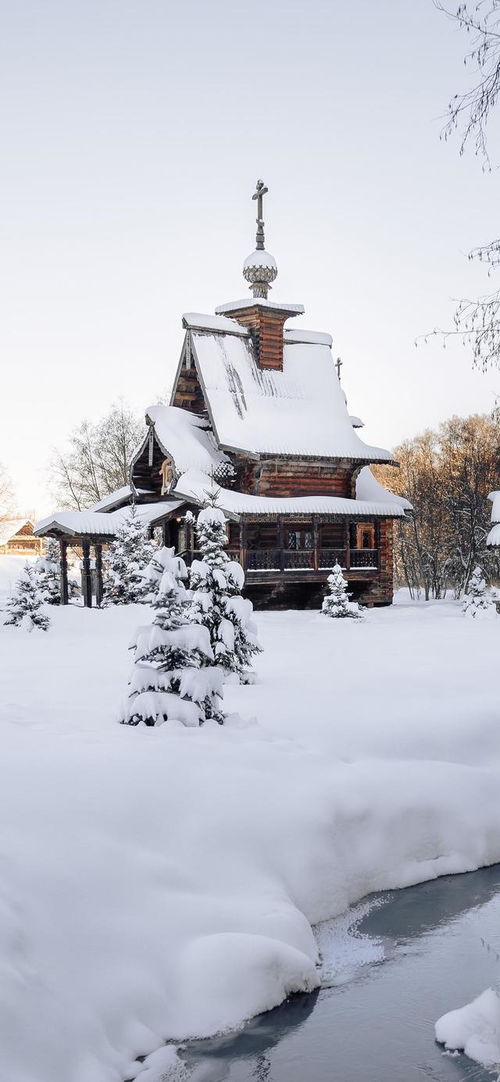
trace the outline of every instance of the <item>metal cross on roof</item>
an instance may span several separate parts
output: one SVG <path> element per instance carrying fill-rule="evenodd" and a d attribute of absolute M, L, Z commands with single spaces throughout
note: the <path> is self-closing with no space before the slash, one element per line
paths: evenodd
<path fill-rule="evenodd" d="M 256 245 L 257 250 L 264 250 L 264 230 L 263 207 L 263 196 L 269 191 L 262 180 L 257 180 L 256 190 L 252 197 L 253 200 L 257 200 L 257 222 Z"/>
<path fill-rule="evenodd" d="M 340 371 L 343 364 L 343 363 L 340 357 L 337 357 L 335 364 L 335 365 L 337 369 L 337 373 L 339 381 L 340 381 L 341 377 L 341 371 Z"/>

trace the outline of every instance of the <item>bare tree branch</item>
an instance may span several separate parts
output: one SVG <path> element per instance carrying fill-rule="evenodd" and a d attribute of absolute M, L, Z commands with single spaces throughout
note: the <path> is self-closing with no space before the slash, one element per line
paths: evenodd
<path fill-rule="evenodd" d="M 55 450 L 52 464 L 52 479 L 57 497 L 63 506 L 80 510 L 90 506 L 112 492 L 128 483 L 128 464 L 132 451 L 143 433 L 143 424 L 123 402 L 114 405 L 105 417 L 95 425 L 85 421 L 73 431 L 69 439 L 68 447 L 65 451 Z"/>

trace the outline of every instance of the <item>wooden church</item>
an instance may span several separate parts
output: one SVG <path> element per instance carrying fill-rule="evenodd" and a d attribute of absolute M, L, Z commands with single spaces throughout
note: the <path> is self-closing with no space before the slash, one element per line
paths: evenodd
<path fill-rule="evenodd" d="M 82 545 L 86 604 L 91 604 L 90 555 L 94 545 L 97 571 L 97 603 L 102 595 L 101 547 L 110 540 L 132 500 L 145 524 L 162 527 L 164 543 L 173 544 L 189 563 L 196 551 L 192 517 L 214 489 L 228 522 L 228 546 L 233 558 L 240 560 L 246 574 L 246 592 L 257 607 L 285 607 L 320 606 L 327 574 L 337 561 L 342 567 L 354 598 L 367 606 L 391 604 L 393 593 L 393 519 L 404 517 L 411 504 L 386 490 L 371 473 L 369 464 L 396 463 L 388 450 L 366 444 L 358 434 L 363 422 L 349 415 L 340 380 L 340 365 L 333 362 L 331 335 L 302 329 L 295 322 L 304 312 L 302 305 L 270 301 L 268 294 L 277 276 L 277 263 L 264 246 L 263 196 L 268 190 L 260 180 L 253 198 L 257 201 L 257 249 L 244 261 L 243 272 L 252 296 L 217 307 L 215 315 L 187 314 L 182 318 L 185 335 L 169 406 L 155 405 L 146 411 L 146 432 L 130 464 L 130 484 L 85 512 L 59 512 L 38 524 L 36 533 L 60 537 L 64 578 L 66 544 Z"/>

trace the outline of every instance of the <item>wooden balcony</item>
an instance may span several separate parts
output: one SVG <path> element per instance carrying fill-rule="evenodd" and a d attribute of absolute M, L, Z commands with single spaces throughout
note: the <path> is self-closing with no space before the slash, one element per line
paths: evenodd
<path fill-rule="evenodd" d="M 346 571 L 349 577 L 359 572 L 365 578 L 375 577 L 378 571 L 378 549 L 327 549 L 321 548 L 296 550 L 282 549 L 265 549 L 247 550 L 244 561 L 238 552 L 232 553 L 233 557 L 241 561 L 250 580 L 255 581 L 256 576 L 271 576 L 275 574 L 289 578 L 293 575 L 324 578 L 326 573 L 337 563 Z"/>
<path fill-rule="evenodd" d="M 378 549 L 335 548 L 283 549 L 278 548 L 240 549 L 231 546 L 226 550 L 231 558 L 241 563 L 245 571 L 248 583 L 260 584 L 281 581 L 297 582 L 302 581 L 324 581 L 337 562 L 346 573 L 348 580 L 368 581 L 378 576 Z M 200 558 L 201 554 L 197 551 L 181 553 L 189 565 L 193 558 Z"/>

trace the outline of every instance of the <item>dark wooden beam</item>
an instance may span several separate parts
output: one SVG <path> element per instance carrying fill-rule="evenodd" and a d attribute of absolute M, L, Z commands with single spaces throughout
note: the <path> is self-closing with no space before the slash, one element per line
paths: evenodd
<path fill-rule="evenodd" d="M 102 544 L 97 542 L 94 546 L 95 558 L 96 584 L 96 607 L 102 607 L 103 597 L 103 580 L 102 557 Z"/>
<path fill-rule="evenodd" d="M 63 537 L 59 537 L 60 559 L 60 605 L 67 605 L 69 600 L 68 578 L 67 557 L 67 539 Z"/>
<path fill-rule="evenodd" d="M 92 585 L 90 559 L 90 540 L 82 540 L 83 565 L 82 574 L 82 582 L 84 606 L 90 608 L 92 607 Z"/>

